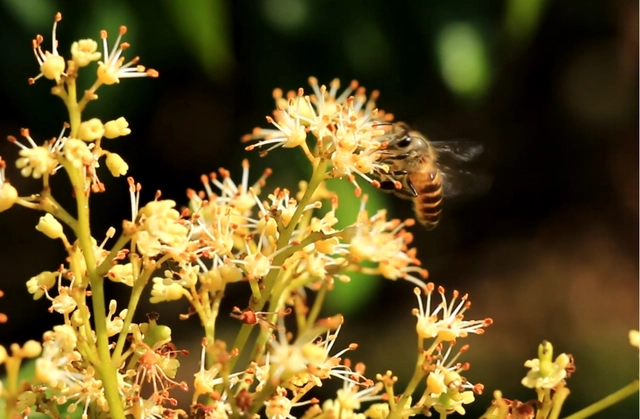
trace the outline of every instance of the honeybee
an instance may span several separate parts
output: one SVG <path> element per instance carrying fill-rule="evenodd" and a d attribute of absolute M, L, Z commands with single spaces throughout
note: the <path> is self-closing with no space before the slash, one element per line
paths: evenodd
<path fill-rule="evenodd" d="M 413 131 L 404 123 L 391 124 L 391 132 L 384 137 L 388 143 L 383 151 L 382 163 L 388 165 L 390 171 L 380 173 L 380 188 L 385 191 L 392 192 L 399 197 L 413 200 L 417 220 L 429 230 L 437 226 L 441 216 L 444 197 L 480 192 L 488 187 L 488 178 L 481 175 L 475 175 L 464 169 L 456 168 L 461 163 L 466 163 L 475 159 L 483 150 L 483 146 L 472 141 L 431 141 L 417 131 Z"/>

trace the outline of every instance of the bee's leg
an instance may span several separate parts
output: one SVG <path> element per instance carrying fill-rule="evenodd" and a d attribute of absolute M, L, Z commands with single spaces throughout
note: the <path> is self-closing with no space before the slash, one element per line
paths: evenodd
<path fill-rule="evenodd" d="M 381 188 L 387 190 L 391 190 L 399 196 L 405 198 L 413 198 L 417 196 L 417 192 L 415 188 L 408 175 L 408 171 L 404 170 L 392 171 L 391 174 L 395 180 L 386 180 L 381 182 Z M 397 185 L 398 181 L 402 187 L 398 188 L 397 189 Z"/>
<path fill-rule="evenodd" d="M 411 156 L 410 155 L 409 153 L 402 153 L 404 154 L 399 154 L 391 156 L 383 160 L 383 163 L 392 164 L 396 161 L 398 160 L 402 160 L 406 159 Z"/>
<path fill-rule="evenodd" d="M 389 192 L 398 191 L 396 187 L 396 182 L 391 180 L 385 180 L 380 182 L 379 183 L 379 188 L 382 190 Z"/>
<path fill-rule="evenodd" d="M 418 196 L 417 190 L 415 188 L 413 184 L 410 179 L 407 179 L 406 185 L 410 190 L 410 194 L 413 198 L 414 197 Z"/>

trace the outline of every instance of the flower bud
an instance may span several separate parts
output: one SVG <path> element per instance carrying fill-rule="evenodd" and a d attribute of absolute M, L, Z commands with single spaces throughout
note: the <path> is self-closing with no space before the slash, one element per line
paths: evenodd
<path fill-rule="evenodd" d="M 47 290 L 51 289 L 55 284 L 58 277 L 58 272 L 44 271 L 39 274 L 29 279 L 26 284 L 29 293 L 33 295 L 33 299 L 36 300 L 42 297 L 44 294 L 43 286 Z"/>
<path fill-rule="evenodd" d="M 8 356 L 8 354 L 4 346 L 0 345 L 0 364 L 4 363 L 4 362 Z"/>
<path fill-rule="evenodd" d="M 82 122 L 79 127 L 77 137 L 78 138 L 84 141 L 90 142 L 101 138 L 104 134 L 105 130 L 104 126 L 101 121 L 97 118 L 93 118 L 89 120 Z"/>
<path fill-rule="evenodd" d="M 65 237 L 62 226 L 59 221 L 49 213 L 48 213 L 41 217 L 37 226 L 36 225 L 36 229 L 44 234 L 50 238 L 55 239 L 61 238 Z"/>
<path fill-rule="evenodd" d="M 42 345 L 38 342 L 34 340 L 29 340 L 22 346 L 22 356 L 25 358 L 34 358 L 40 355 L 42 349 Z"/>
<path fill-rule="evenodd" d="M 78 67 L 84 67 L 91 63 L 92 61 L 96 61 L 100 59 L 101 53 L 97 51 L 98 46 L 97 42 L 91 39 L 83 39 L 72 43 L 71 50 L 72 58 Z"/>
<path fill-rule="evenodd" d="M 14 205 L 18 197 L 17 189 L 11 185 L 6 181 L 0 184 L 0 213 L 8 209 Z"/>
<path fill-rule="evenodd" d="M 118 177 L 126 174 L 128 170 L 129 166 L 118 154 L 114 153 L 109 153 L 106 158 L 106 163 L 107 167 L 111 173 L 114 177 Z"/>
<path fill-rule="evenodd" d="M 108 122 L 104 124 L 104 136 L 109 139 L 113 139 L 122 136 L 129 135 L 132 131 L 128 128 L 129 124 L 123 116 L 119 118 Z"/>

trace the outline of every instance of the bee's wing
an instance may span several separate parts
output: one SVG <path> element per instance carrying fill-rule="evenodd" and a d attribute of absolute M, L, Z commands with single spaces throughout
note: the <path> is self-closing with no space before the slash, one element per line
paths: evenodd
<path fill-rule="evenodd" d="M 483 152 L 484 148 L 480 143 L 468 140 L 454 140 L 448 141 L 431 142 L 431 144 L 437 154 L 437 162 L 443 178 L 443 195 L 447 197 L 459 196 L 463 195 L 468 196 L 478 195 L 486 192 L 490 188 L 492 180 L 490 176 L 481 172 L 472 170 L 468 167 L 468 163 L 474 160 Z"/>
<path fill-rule="evenodd" d="M 443 180 L 443 196 L 448 197 L 457 197 L 464 196 L 469 197 L 483 194 L 489 190 L 493 179 L 488 174 L 462 169 L 454 168 L 440 164 L 439 167 Z"/>
<path fill-rule="evenodd" d="M 431 142 L 431 145 L 437 153 L 438 159 L 446 165 L 455 165 L 456 162 L 461 162 L 465 163 L 473 160 L 479 156 L 484 150 L 483 145 L 477 142 L 469 140 L 452 140 L 450 141 L 437 141 Z"/>

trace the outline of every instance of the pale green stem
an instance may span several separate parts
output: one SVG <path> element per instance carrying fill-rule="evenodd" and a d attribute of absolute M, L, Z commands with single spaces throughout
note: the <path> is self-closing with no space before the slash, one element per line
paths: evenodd
<path fill-rule="evenodd" d="M 96 270 L 97 266 L 93 248 L 90 224 L 89 199 L 85 189 L 85 183 L 80 169 L 76 168 L 63 158 L 61 163 L 67 172 L 75 193 L 78 215 L 77 226 L 75 232 L 84 256 L 91 285 L 94 321 L 97 343 L 98 356 L 100 361 L 96 367 L 105 390 L 105 397 L 109 405 L 111 419 L 125 419 L 124 409 L 119 392 L 116 368 L 111 364 L 111 358 L 107 328 L 104 286 L 104 278 L 98 275 Z M 71 125 L 71 136 L 76 138 L 81 119 L 81 113 L 77 104 L 75 79 L 71 78 L 67 81 L 68 91 L 68 96 L 65 102 L 67 106 Z"/>
<path fill-rule="evenodd" d="M 418 340 L 419 344 L 419 352 L 412 378 L 396 403 L 396 408 L 391 411 L 387 418 L 388 419 L 396 419 L 400 418 L 406 404 L 426 374 L 423 369 L 424 362 L 427 356 L 431 354 L 441 341 L 441 340 L 438 336 L 427 350 L 422 350 L 423 341 L 420 337 Z"/>
<path fill-rule="evenodd" d="M 12 418 L 16 416 L 22 416 L 20 415 L 15 415 L 13 411 L 17 400 L 19 372 L 22 359 L 17 357 L 7 357 L 4 362 L 6 370 L 6 388 L 3 392 L 3 398 L 5 402 L 5 418 Z"/>
<path fill-rule="evenodd" d="M 268 311 L 275 313 L 281 310 L 280 304 L 283 302 L 283 293 L 288 287 L 285 279 L 277 283 L 271 291 L 272 295 Z M 289 256 L 296 252 L 317 241 L 340 235 L 340 233 L 332 234 L 327 235 L 320 231 L 321 232 L 313 232 L 298 244 L 294 246 L 291 246 L 288 252 Z M 255 344 L 252 359 L 255 360 L 261 348 L 264 348 L 270 335 L 269 329 L 261 329 Z M 308 321 L 305 328 L 309 328 L 314 326 L 315 321 Z M 273 313 L 272 317 L 276 317 L 277 315 Z"/>
<path fill-rule="evenodd" d="M 81 121 L 81 110 L 78 106 L 75 79 L 70 78 L 66 81 L 67 87 L 67 97 L 62 97 L 68 110 L 69 118 L 70 118 L 69 122 L 71 130 L 70 138 L 77 138 L 78 131 Z"/>
<path fill-rule="evenodd" d="M 214 347 L 215 335 L 215 324 L 221 298 L 216 298 L 214 301 L 215 309 L 207 319 L 203 319 L 203 323 L 205 332 L 205 336 L 208 344 L 212 348 Z M 206 353 L 206 368 L 210 368 L 215 362 L 213 354 L 208 351 Z M 231 393 L 229 393 L 231 398 L 232 398 Z"/>
<path fill-rule="evenodd" d="M 542 404 L 541 408 L 536 412 L 536 418 L 543 419 L 547 419 L 553 405 L 551 397 L 551 393 L 550 389 L 543 389 L 538 392 L 538 399 Z"/>
<path fill-rule="evenodd" d="M 589 417 L 609 407 L 634 394 L 638 393 L 639 387 L 639 381 L 636 379 L 624 387 L 585 408 L 571 415 L 564 418 L 565 419 L 581 419 Z"/>
<path fill-rule="evenodd" d="M 40 202 L 39 205 L 42 210 L 50 213 L 58 219 L 59 219 L 69 226 L 71 228 L 75 230 L 77 227 L 77 220 L 66 211 L 63 207 L 59 205 L 53 197 L 49 195 L 44 197 Z"/>
<path fill-rule="evenodd" d="M 323 281 L 323 283 L 320 289 L 317 294 L 311 310 L 307 318 L 306 325 L 311 326 L 314 324 L 318 317 L 324 301 L 328 289 L 328 285 L 327 281 Z"/>
<path fill-rule="evenodd" d="M 413 393 L 422 380 L 425 375 L 422 369 L 423 364 L 425 359 L 425 352 L 422 352 L 418 357 L 416 364 L 415 370 L 412 378 L 405 389 L 401 397 L 397 400 L 396 404 L 396 408 L 391 411 L 387 418 L 388 419 L 397 419 L 401 417 L 401 414 L 404 409 L 406 404 Z"/>
<path fill-rule="evenodd" d="M 227 400 L 231 408 L 232 412 L 232 418 L 237 419 L 241 418 L 235 398 L 231 390 L 231 384 L 229 378 L 229 370 L 223 369 L 222 373 L 223 383 L 227 396 Z"/>
<path fill-rule="evenodd" d="M 310 181 L 304 195 L 300 201 L 289 225 L 285 226 L 283 231 L 280 232 L 280 236 L 277 245 L 277 249 L 281 249 L 289 245 L 290 238 L 301 215 L 305 207 L 309 202 L 315 191 L 325 178 L 328 162 L 321 160 L 315 168 Z M 277 300 L 279 296 L 271 296 L 270 294 L 278 276 L 278 270 L 271 270 L 264 280 L 265 287 L 261 292 L 261 299 L 252 299 L 249 307 L 255 311 L 261 311 L 270 297 Z M 241 328 L 232 347 L 242 351 L 252 329 L 252 326 L 245 324 Z M 275 257 L 272 264 L 275 266 L 281 266 L 292 253 L 289 251 L 284 251 Z M 235 357 L 230 363 L 230 371 L 233 371 L 236 363 L 239 357 Z M 260 334 L 265 335 L 270 331 L 265 331 Z M 257 347 L 259 341 L 264 340 L 259 338 L 256 342 Z"/>
<path fill-rule="evenodd" d="M 113 260 L 118 254 L 126 245 L 130 240 L 131 236 L 126 234 L 122 234 L 117 240 L 107 256 L 104 260 L 96 269 L 97 275 L 102 276 L 106 275 L 106 274 L 113 265 Z"/>
<path fill-rule="evenodd" d="M 553 397 L 552 406 L 547 419 L 557 419 L 560 415 L 562 407 L 565 401 L 570 394 L 570 390 L 563 385 L 558 387 L 554 393 Z"/>
<path fill-rule="evenodd" d="M 120 333 L 113 353 L 114 367 L 117 367 L 122 361 L 122 353 L 126 339 L 129 333 L 129 328 L 131 324 L 138 304 L 143 291 L 148 280 L 153 271 L 143 271 L 135 281 L 131 293 L 127 309 L 128 309 L 127 314 L 124 320 L 123 327 Z"/>
<path fill-rule="evenodd" d="M 252 417 L 254 415 L 264 407 L 264 402 L 271 397 L 276 388 L 276 386 L 272 382 L 272 380 L 268 380 L 264 387 L 260 392 L 255 395 L 253 399 L 251 408 L 249 410 L 249 416 L 247 417 Z"/>

